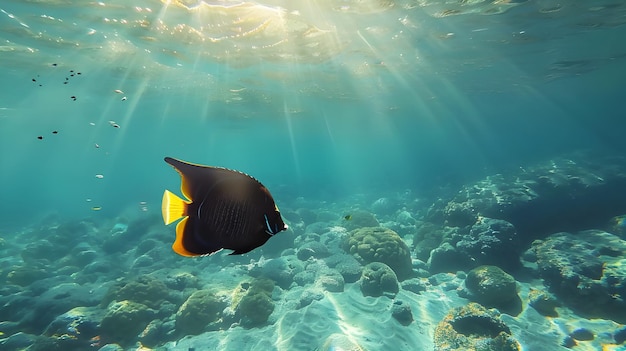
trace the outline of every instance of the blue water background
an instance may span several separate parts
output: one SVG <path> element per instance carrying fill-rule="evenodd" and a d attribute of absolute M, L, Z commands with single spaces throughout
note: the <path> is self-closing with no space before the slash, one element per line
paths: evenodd
<path fill-rule="evenodd" d="M 419 7 L 366 14 L 351 14 L 358 30 L 338 34 L 353 50 L 340 51 L 318 62 L 278 61 L 251 58 L 251 62 L 215 62 L 194 56 L 195 46 L 185 46 L 187 60 L 156 51 L 146 54 L 132 29 L 108 26 L 102 18 L 124 17 L 123 9 L 69 5 L 37 5 L 11 1 L 1 4 L 0 24 L 7 49 L 0 54 L 0 190 L 2 201 L 0 231 L 25 227 L 50 214 L 66 219 L 109 218 L 144 207 L 157 214 L 164 188 L 179 190 L 179 176 L 162 160 L 164 156 L 240 170 L 256 177 L 272 190 L 279 204 L 301 197 L 332 202 L 352 194 L 368 194 L 371 198 L 411 188 L 417 196 L 439 197 L 446 190 L 479 178 L 579 150 L 619 154 L 625 151 L 626 48 L 623 6 L 597 11 L 592 4 L 564 7 L 554 14 L 537 14 L 544 3 L 529 1 L 498 15 L 468 14 L 438 18 Z M 135 54 L 107 52 L 106 41 L 114 34 L 130 45 Z M 52 40 L 25 33 L 16 18 L 28 25 L 33 34 L 43 30 Z M 367 34 L 368 25 L 386 27 L 388 35 Z M 403 16 L 420 25 L 412 30 L 399 24 Z M 161 3 L 144 1 L 139 4 L 157 10 Z M 82 73 L 62 85 L 70 70 Z M 393 35 L 402 32 L 402 44 L 393 43 Z M 61 37 L 81 45 L 54 42 Z M 366 67 L 367 74 L 355 74 L 357 67 Z M 44 14 L 64 22 L 41 19 Z M 116 121 L 122 128 L 113 128 L 108 121 Z M 357 37 L 365 33 L 368 45 Z M 97 35 L 85 34 L 93 26 Z"/>

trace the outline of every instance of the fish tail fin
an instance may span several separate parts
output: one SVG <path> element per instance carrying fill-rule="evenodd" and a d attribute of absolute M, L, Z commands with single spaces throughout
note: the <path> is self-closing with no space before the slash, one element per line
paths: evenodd
<path fill-rule="evenodd" d="M 162 200 L 162 216 L 165 224 L 167 225 L 177 220 L 186 215 L 186 208 L 189 202 L 185 201 L 173 193 L 165 189 Z"/>

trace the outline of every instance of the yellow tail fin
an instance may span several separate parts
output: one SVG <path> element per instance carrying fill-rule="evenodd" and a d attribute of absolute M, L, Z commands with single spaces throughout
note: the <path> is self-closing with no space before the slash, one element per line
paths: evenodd
<path fill-rule="evenodd" d="M 165 223 L 167 225 L 177 220 L 186 215 L 186 208 L 189 202 L 185 201 L 176 195 L 169 191 L 165 189 L 162 200 L 162 216 Z"/>

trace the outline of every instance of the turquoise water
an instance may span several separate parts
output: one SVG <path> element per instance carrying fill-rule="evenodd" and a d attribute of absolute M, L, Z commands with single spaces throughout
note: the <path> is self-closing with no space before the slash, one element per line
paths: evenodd
<path fill-rule="evenodd" d="M 6 0 L 0 4 L 0 176 L 2 264 L 0 276 L 3 280 L 18 267 L 26 267 L 22 247 L 42 239 L 63 247 L 88 242 L 100 262 L 126 261 L 129 247 L 108 254 L 99 247 L 117 223 L 149 222 L 149 237 L 117 239 L 134 247 L 144 240 L 159 240 L 161 264 L 149 265 L 140 272 L 121 267 L 107 273 L 96 282 L 106 288 L 114 281 L 152 273 L 158 279 L 200 264 L 192 273 L 202 276 L 200 287 L 211 288 L 211 273 L 225 266 L 238 272 L 249 263 L 289 256 L 289 252 L 254 252 L 238 258 L 220 256 L 194 260 L 178 257 L 169 249 L 175 230 L 160 223 L 160 201 L 164 189 L 179 190 L 179 176 L 163 161 L 165 155 L 200 164 L 232 168 L 252 175 L 268 187 L 285 216 L 305 209 L 318 213 L 318 221 L 351 230 L 342 217 L 362 208 L 393 228 L 397 217 L 371 206 L 380 198 L 394 198 L 401 202 L 396 211 L 407 211 L 418 223 L 400 234 L 409 246 L 431 204 L 449 199 L 464 186 L 496 174 L 512 172 L 580 151 L 603 156 L 624 154 L 626 147 L 623 101 L 626 97 L 626 6 L 620 1 L 557 2 L 553 1 L 257 1 L 28 1 Z M 320 349 L 331 332 L 304 323 L 311 343 L 289 342 L 291 334 L 280 335 L 280 325 L 294 325 L 279 308 L 262 328 L 220 327 L 221 344 L 190 344 L 179 349 Z M 423 338 L 389 327 L 403 339 L 401 350 L 431 349 L 433 329 L 447 311 L 444 307 L 422 312 L 430 322 L 417 329 Z M 44 228 L 56 228 L 63 223 L 92 223 L 97 240 L 67 237 L 62 243 L 46 237 Z M 367 323 L 356 323 L 347 312 L 327 317 L 360 330 L 352 334 L 342 323 L 332 331 L 352 335 L 365 350 L 389 349 L 367 338 Z M 383 300 L 355 302 L 349 291 L 360 293 L 354 282 L 341 293 L 320 300 L 369 305 L 362 311 L 376 315 Z M 526 335 L 523 327 L 511 328 L 525 351 L 544 341 L 539 332 Z M 239 340 L 256 329 L 274 336 L 254 348 Z M 64 274 L 56 268 L 48 271 L 51 285 L 70 282 L 94 289 L 96 283 L 57 279 Z M 291 231 L 283 249 L 297 249 L 308 230 Z M 45 332 L 22 322 L 17 328 L 1 330 L 3 339 L 20 329 L 36 336 Z M 4 303 L 30 289 L 28 285 L 3 290 Z M 185 336 L 164 336 L 149 347 L 159 348 Z M 429 304 L 428 298 L 403 297 L 416 309 Z M 222 277 L 221 284 L 231 289 L 247 276 L 233 273 L 233 283 Z M 287 301 L 289 285 L 273 296 L 277 306 Z M 0 322 L 18 322 L 14 316 L 1 315 Z M 455 295 L 451 308 L 466 304 Z M 138 341 L 134 339 L 121 346 L 131 350 Z M 557 334 L 553 348 L 558 350 L 562 337 Z"/>

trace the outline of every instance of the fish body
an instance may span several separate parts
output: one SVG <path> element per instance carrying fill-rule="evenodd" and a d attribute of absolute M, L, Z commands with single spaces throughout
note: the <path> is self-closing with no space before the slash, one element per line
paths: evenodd
<path fill-rule="evenodd" d="M 206 166 L 188 163 L 166 156 L 165 161 L 176 169 L 181 176 L 181 190 L 186 200 L 182 199 L 168 190 L 164 192 L 162 204 L 162 215 L 166 225 L 183 218 L 176 226 L 176 239 L 172 247 L 174 251 L 183 256 L 198 256 L 209 255 L 224 249 L 231 249 L 233 254 L 243 254 L 261 246 L 274 235 L 287 229 L 279 210 L 267 188 L 257 180 L 244 173 L 224 168 Z"/>

